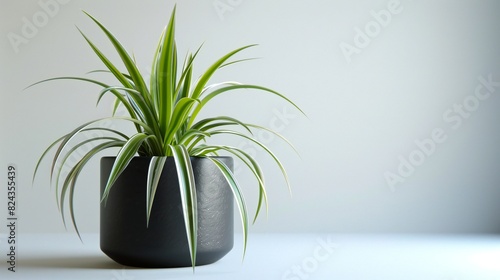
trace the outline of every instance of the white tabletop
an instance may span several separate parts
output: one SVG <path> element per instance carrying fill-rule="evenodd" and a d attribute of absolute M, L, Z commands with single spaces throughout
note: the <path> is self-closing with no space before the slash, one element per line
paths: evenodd
<path fill-rule="evenodd" d="M 83 234 L 83 245 L 74 234 L 40 235 L 19 235 L 17 241 L 18 247 L 15 273 L 8 271 L 6 261 L 6 242 L 0 244 L 2 260 L 0 267 L 0 279 L 70 279 L 140 280 L 155 279 L 229 279 L 233 280 L 246 279 L 287 279 L 292 280 L 315 279 L 358 280 L 500 280 L 500 236 L 474 235 L 450 236 L 384 235 L 310 234 L 251 234 L 245 259 L 241 261 L 242 244 L 240 235 L 236 236 L 234 249 L 220 261 L 210 265 L 197 267 L 194 275 L 191 268 L 161 269 L 144 269 L 124 267 L 113 262 L 99 250 L 98 234 Z"/>

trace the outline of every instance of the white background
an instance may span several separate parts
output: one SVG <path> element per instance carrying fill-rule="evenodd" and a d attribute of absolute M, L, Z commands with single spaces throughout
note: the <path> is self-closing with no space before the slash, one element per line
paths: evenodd
<path fill-rule="evenodd" d="M 460 125 L 442 117 L 456 105 L 472 99 L 480 77 L 500 82 L 500 3 L 496 1 L 398 1 L 184 0 L 177 3 L 177 40 L 180 57 L 204 43 L 195 70 L 200 72 L 216 59 L 231 50 L 246 44 L 260 44 L 243 55 L 260 58 L 220 72 L 212 82 L 231 80 L 265 85 L 286 94 L 307 112 L 306 118 L 280 100 L 248 92 L 221 99 L 208 108 L 206 115 L 232 114 L 245 120 L 268 126 L 274 124 L 299 150 L 301 158 L 279 140 L 257 135 L 275 151 L 285 164 L 290 175 L 293 191 L 291 199 L 279 172 L 261 151 L 256 150 L 256 158 L 262 161 L 267 171 L 270 205 L 268 219 L 264 215 L 250 230 L 263 232 L 499 233 L 500 229 L 499 126 L 500 86 L 488 97 L 476 104 Z M 134 55 L 141 71 L 147 75 L 154 50 L 162 29 L 166 25 L 175 1 L 61 1 L 18 1 L 0 0 L 0 124 L 1 134 L 0 157 L 0 182 L 5 182 L 6 164 L 15 163 L 19 170 L 19 232 L 65 232 L 56 205 L 54 190 L 49 188 L 48 170 L 50 162 L 46 161 L 32 188 L 31 179 L 37 159 L 52 141 L 83 122 L 110 114 L 111 100 L 95 107 L 98 88 L 78 82 L 54 82 L 22 90 L 32 83 L 49 77 L 73 75 L 78 76 L 103 67 L 78 32 L 76 25 L 107 54 L 114 58 L 112 47 L 94 24 L 81 11 L 86 10 L 109 28 Z M 97 158 L 82 175 L 78 187 L 76 213 L 81 232 L 98 232 L 99 168 Z M 446 140 L 439 144 L 414 167 L 413 173 L 391 188 L 385 177 L 386 172 L 397 174 L 403 158 L 420 153 L 416 142 L 429 138 L 434 129 L 441 129 Z M 256 185 L 244 171 L 238 179 L 244 183 L 250 209 L 254 210 Z M 395 12 L 381 26 L 373 16 L 389 7 Z M 347 56 L 340 46 L 348 44 L 356 48 L 358 52 Z M 358 31 L 366 33 L 366 27 L 372 35 L 364 47 Z M 251 150 L 244 142 L 236 141 L 235 145 Z M 0 201 L 5 202 L 6 190 L 2 188 Z"/>

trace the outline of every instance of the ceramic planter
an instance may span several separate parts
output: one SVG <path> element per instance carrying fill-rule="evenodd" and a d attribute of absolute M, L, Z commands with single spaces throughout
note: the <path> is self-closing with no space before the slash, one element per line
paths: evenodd
<path fill-rule="evenodd" d="M 178 181 L 173 157 L 167 159 L 157 190 L 148 227 L 146 223 L 146 181 L 150 157 L 135 157 L 118 179 L 112 188 L 106 203 L 101 203 L 100 216 L 100 242 L 101 250 L 112 259 L 123 265 L 139 267 L 186 267 L 191 266 L 191 262 L 182 211 Z M 234 240 L 233 201 L 232 193 L 223 175 L 209 159 L 192 157 L 191 160 L 195 176 L 198 204 L 198 233 L 196 265 L 210 264 L 220 259 L 232 249 Z M 103 157 L 101 161 L 101 194 L 105 186 L 115 159 L 114 157 Z M 232 169 L 234 160 L 230 157 L 217 157 Z"/>

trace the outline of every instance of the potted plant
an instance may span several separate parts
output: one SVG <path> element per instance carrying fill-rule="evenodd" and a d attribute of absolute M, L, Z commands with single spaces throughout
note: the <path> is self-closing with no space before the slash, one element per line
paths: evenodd
<path fill-rule="evenodd" d="M 169 267 L 201 265 L 217 261 L 233 247 L 233 199 L 236 203 L 242 223 L 244 249 L 246 247 L 249 219 L 243 195 L 233 173 L 233 158 L 237 159 L 254 175 L 259 194 L 254 221 L 263 207 L 268 207 L 263 172 L 257 161 L 244 151 L 235 147 L 221 144 L 210 144 L 206 141 L 213 135 L 230 135 L 247 139 L 263 149 L 275 161 L 289 186 L 285 168 L 272 151 L 253 137 L 253 130 L 267 130 L 292 145 L 279 134 L 265 127 L 244 122 L 230 116 L 218 116 L 200 119 L 199 114 L 206 104 L 219 95 L 243 89 L 250 89 L 269 93 L 285 100 L 302 112 L 295 104 L 283 95 L 273 90 L 262 86 L 232 82 L 209 84 L 210 79 L 219 69 L 245 60 L 231 60 L 237 54 L 253 45 L 244 46 L 228 53 L 216 61 L 194 81 L 193 77 L 193 64 L 201 49 L 187 55 L 182 65 L 178 62 L 175 38 L 175 7 L 169 21 L 162 34 L 153 59 L 150 80 L 147 84 L 131 56 L 109 30 L 90 14 L 86 13 L 90 18 L 105 34 L 121 59 L 126 71 L 119 70 L 84 33 L 79 31 L 91 48 L 108 70 L 95 72 L 109 72 L 115 77 L 120 85 L 110 85 L 94 79 L 79 77 L 59 77 L 44 80 L 34 84 L 55 80 L 66 79 L 82 81 L 98 85 L 101 89 L 97 98 L 97 105 L 105 95 L 115 97 L 114 109 L 111 117 L 90 121 L 81 125 L 53 142 L 43 153 L 37 163 L 33 176 L 34 180 L 41 163 L 51 150 L 55 150 L 50 173 L 57 195 L 57 202 L 64 222 L 65 211 L 69 211 L 72 223 L 79 237 L 73 206 L 75 186 L 80 173 L 89 160 L 104 150 L 116 148 L 117 156 L 101 158 L 101 218 L 100 227 L 101 249 L 114 260 L 125 265 L 147 267 Z M 134 130 L 132 135 L 102 124 L 109 121 L 130 123 Z M 125 108 L 126 116 L 115 115 L 117 108 Z M 78 156 L 78 160 L 68 160 Z"/>

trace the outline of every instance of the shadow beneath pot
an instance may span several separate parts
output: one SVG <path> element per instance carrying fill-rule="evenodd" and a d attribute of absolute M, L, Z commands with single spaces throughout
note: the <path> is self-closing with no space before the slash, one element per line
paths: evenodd
<path fill-rule="evenodd" d="M 32 257 L 22 258 L 19 263 L 19 268 L 39 268 L 58 269 L 56 268 L 65 269 L 120 269 L 124 267 L 110 259 L 106 256 L 76 256 L 54 257 L 45 257 L 41 256 L 39 257 Z"/>

